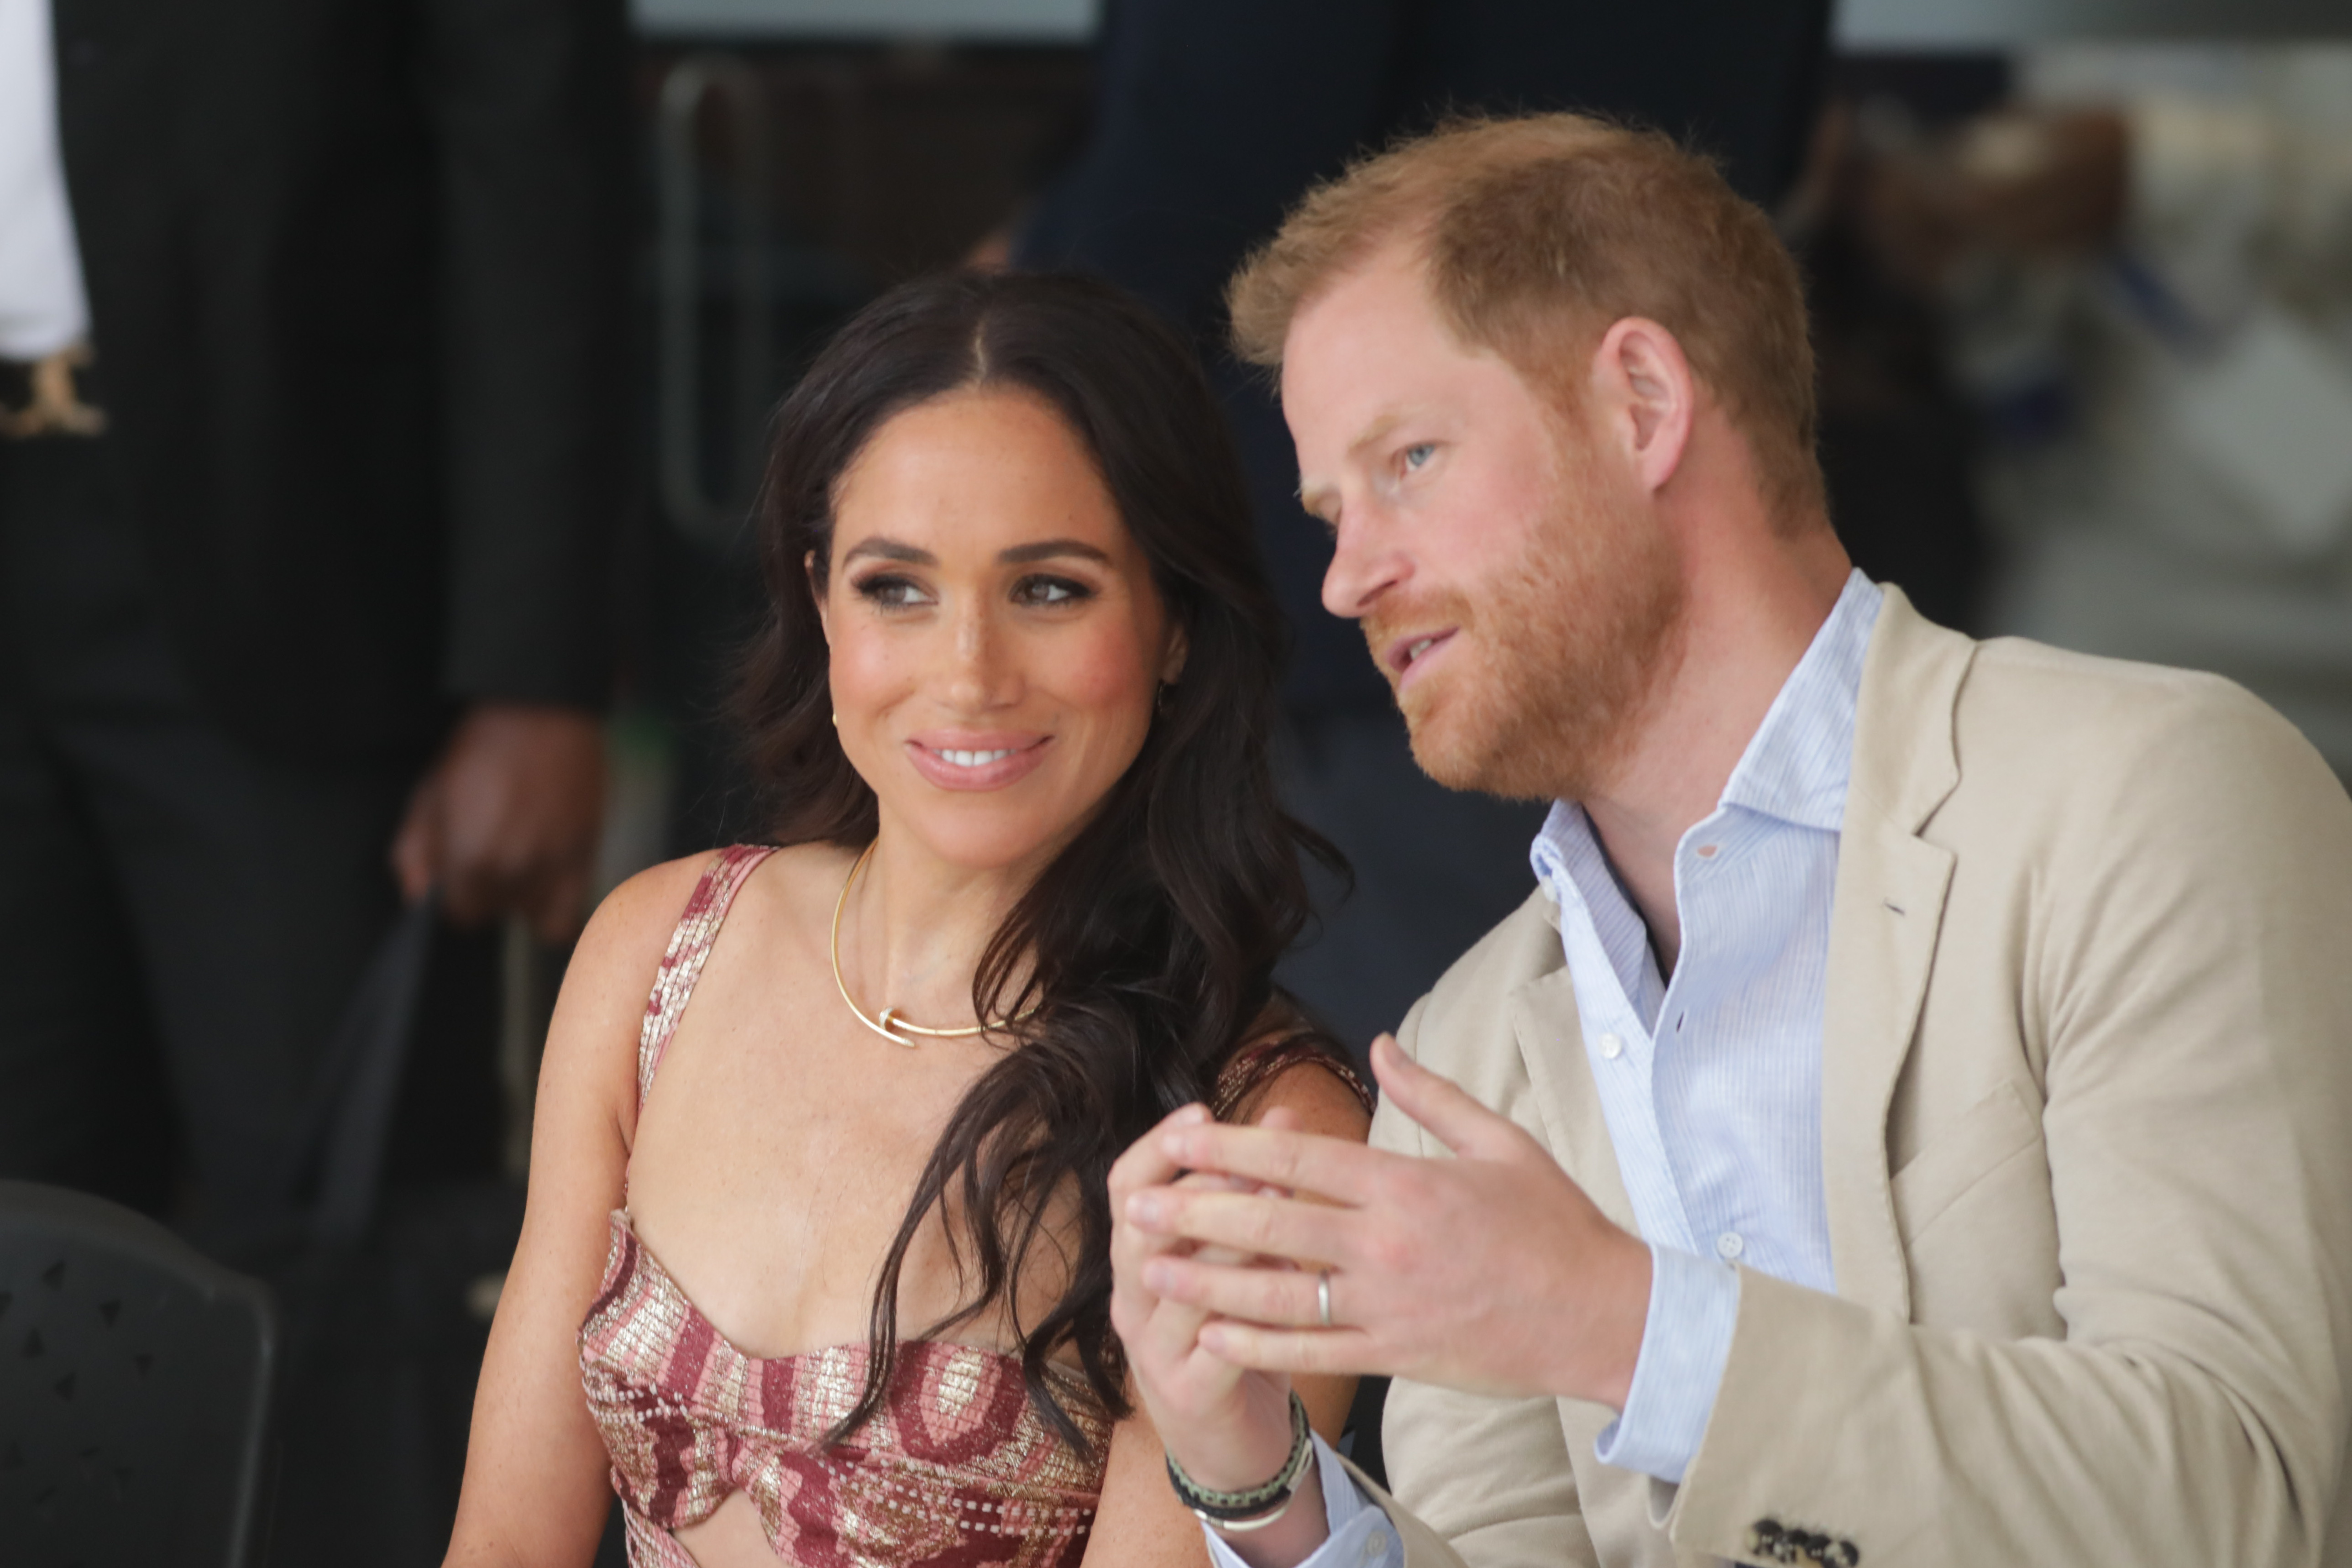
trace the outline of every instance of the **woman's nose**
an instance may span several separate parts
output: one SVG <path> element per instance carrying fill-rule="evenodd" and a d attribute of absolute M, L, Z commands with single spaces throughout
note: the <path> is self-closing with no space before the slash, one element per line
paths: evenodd
<path fill-rule="evenodd" d="M 985 605 L 971 605 L 953 618 L 947 679 L 949 695 L 957 707 L 976 711 L 1008 701 L 1009 689 L 1018 684 L 1017 672 L 1011 668 L 1009 641 Z"/>

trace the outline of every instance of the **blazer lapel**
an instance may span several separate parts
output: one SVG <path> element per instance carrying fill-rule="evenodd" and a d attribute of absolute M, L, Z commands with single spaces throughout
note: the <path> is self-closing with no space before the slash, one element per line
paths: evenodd
<path fill-rule="evenodd" d="M 1888 1109 L 1914 1036 L 1932 965 L 1956 857 L 1917 834 L 1959 781 L 1953 738 L 1954 708 L 1976 645 L 1920 617 L 1897 588 L 1889 586 L 1864 663 L 1832 919 L 1823 1035 L 1822 1090 L 1823 1170 L 1834 1271 L 1840 1296 L 1908 1319 L 1909 1277 L 1894 1210 L 1886 1143 Z"/>

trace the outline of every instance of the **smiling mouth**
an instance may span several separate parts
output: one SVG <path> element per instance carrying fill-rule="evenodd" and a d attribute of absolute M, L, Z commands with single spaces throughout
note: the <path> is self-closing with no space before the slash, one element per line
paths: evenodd
<path fill-rule="evenodd" d="M 984 751 L 934 749 L 933 754 L 958 767 L 975 768 L 988 765 L 1003 760 L 1015 754 L 1018 748 L 1003 748 Z"/>

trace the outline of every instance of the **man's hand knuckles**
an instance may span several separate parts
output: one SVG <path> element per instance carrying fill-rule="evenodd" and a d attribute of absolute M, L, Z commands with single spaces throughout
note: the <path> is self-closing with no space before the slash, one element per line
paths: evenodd
<path fill-rule="evenodd" d="M 1378 1275 L 1410 1278 L 1420 1272 L 1422 1251 L 1417 1235 L 1401 1229 L 1382 1227 L 1369 1232 L 1357 1243 L 1356 1251 L 1360 1264 L 1368 1271 Z"/>

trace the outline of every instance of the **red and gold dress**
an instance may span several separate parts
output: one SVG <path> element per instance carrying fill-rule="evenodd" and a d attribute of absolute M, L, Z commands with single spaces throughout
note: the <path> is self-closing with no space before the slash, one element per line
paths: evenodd
<path fill-rule="evenodd" d="M 1089 1441 L 1090 1455 L 1073 1450 L 1037 1414 L 1028 1399 L 1018 1357 L 976 1347 L 920 1340 L 901 1344 L 884 1406 L 846 1442 L 825 1449 L 820 1440 L 858 1401 L 868 1350 L 857 1343 L 770 1360 L 747 1354 L 718 1332 L 636 1236 L 625 1209 L 614 1212 L 605 1276 L 580 1333 L 580 1360 L 588 1405 L 609 1452 L 635 1568 L 694 1568 L 672 1532 L 706 1521 L 730 1491 L 751 1496 L 779 1559 L 798 1568 L 1074 1568 L 1083 1555 L 1099 1495 L 1110 1426 L 1074 1373 L 1061 1401 Z M 641 1105 L 736 892 L 772 849 L 740 846 L 721 852 L 698 884 L 661 962 L 641 1037 L 639 1087 Z M 1302 1057 L 1287 1044 L 1238 1058 L 1219 1083 L 1221 1110 Z M 1364 1091 L 1344 1067 L 1317 1049 L 1309 1053 Z"/>

